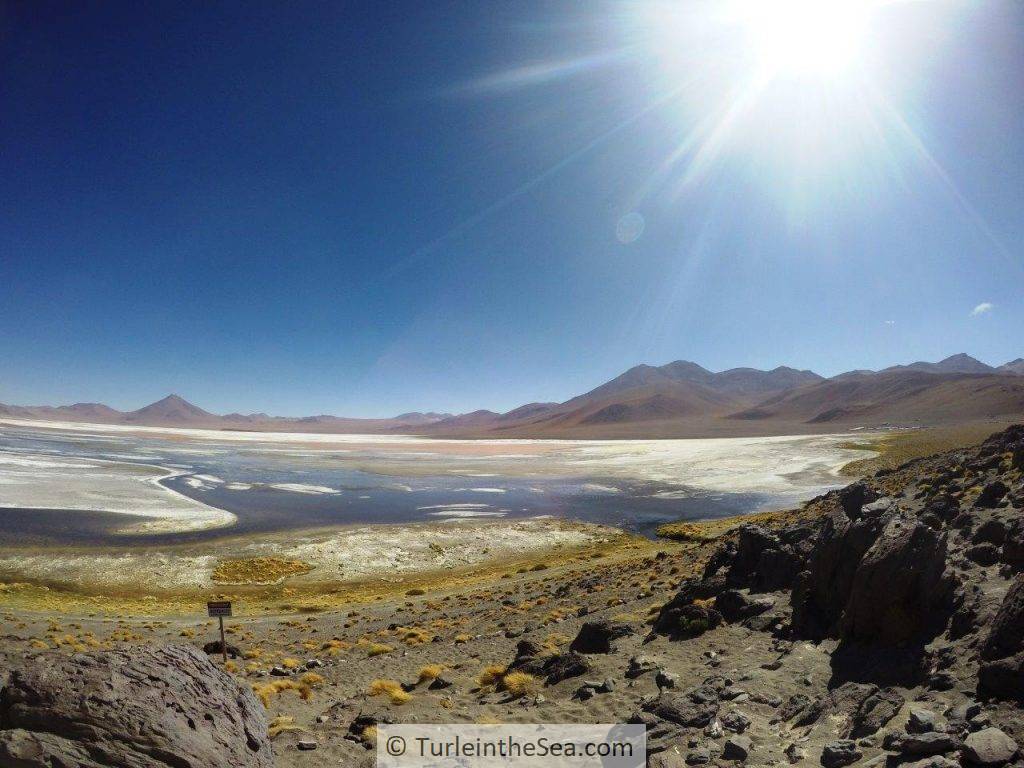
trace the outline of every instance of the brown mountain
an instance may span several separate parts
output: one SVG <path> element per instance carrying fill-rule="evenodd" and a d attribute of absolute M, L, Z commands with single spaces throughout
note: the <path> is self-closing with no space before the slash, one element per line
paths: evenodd
<path fill-rule="evenodd" d="M 1001 373 L 1006 373 L 1018 375 L 1024 375 L 1024 358 L 1019 358 L 999 366 L 996 370 Z"/>
<path fill-rule="evenodd" d="M 0 406 L 0 417 L 164 426 L 184 426 L 247 431 L 290 431 L 332 433 L 408 433 L 455 437 L 510 437 L 631 438 L 760 435 L 831 431 L 887 423 L 910 426 L 1020 417 L 1024 412 L 1024 358 L 993 368 L 963 353 L 935 363 L 920 362 L 874 371 L 857 369 L 826 380 L 814 372 L 781 366 L 768 371 L 741 367 L 715 373 L 693 362 L 680 360 L 660 366 L 638 365 L 588 392 L 561 403 L 530 403 L 501 414 L 486 409 L 458 415 L 413 411 L 393 418 L 361 419 L 332 416 L 276 417 L 263 413 L 214 415 L 174 395 L 126 414 L 94 402 L 65 406 Z"/>
<path fill-rule="evenodd" d="M 123 414 L 123 419 L 126 423 L 149 424 L 158 425 L 194 423 L 203 425 L 220 419 L 220 418 L 192 404 L 174 393 L 160 400 L 140 409 Z"/>
<path fill-rule="evenodd" d="M 731 419 L 752 421 L 767 420 L 806 424 L 895 423 L 908 425 L 941 423 L 1018 416 L 1024 412 L 1024 377 L 992 374 L 930 373 L 914 369 L 903 368 L 874 374 L 848 375 L 799 390 L 780 394 L 730 416 Z"/>

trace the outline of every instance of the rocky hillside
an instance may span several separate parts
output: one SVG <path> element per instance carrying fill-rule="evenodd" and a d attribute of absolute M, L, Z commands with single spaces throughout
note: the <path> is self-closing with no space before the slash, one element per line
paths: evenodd
<path fill-rule="evenodd" d="M 989 438 L 981 447 L 919 460 L 832 493 L 811 503 L 822 514 L 772 529 L 748 524 L 712 555 L 702 575 L 688 580 L 656 617 L 654 632 L 684 643 L 714 636 L 715 627 L 737 623 L 759 632 L 769 632 L 780 641 L 778 668 L 801 642 L 832 643 L 828 691 L 817 697 L 806 691 L 789 695 L 777 712 L 776 719 L 810 733 L 826 718 L 840 719 L 840 738 L 821 744 L 820 763 L 828 768 L 857 763 L 874 753 L 881 760 L 931 766 L 1005 764 L 1014 760 L 1024 724 L 1024 482 L 1024 427 L 1015 427 Z M 678 707 L 688 707 L 687 724 L 694 713 L 710 713 L 708 681 L 680 699 L 648 702 L 640 718 L 656 729 L 666 719 L 678 723 Z M 905 723 L 895 718 L 910 706 Z"/>

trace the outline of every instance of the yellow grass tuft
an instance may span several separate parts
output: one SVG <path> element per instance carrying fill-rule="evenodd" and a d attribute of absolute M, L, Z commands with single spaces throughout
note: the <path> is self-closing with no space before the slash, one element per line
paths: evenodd
<path fill-rule="evenodd" d="M 445 666 L 441 664 L 429 664 L 422 667 L 419 672 L 418 683 L 421 683 L 437 679 L 445 670 Z"/>
<path fill-rule="evenodd" d="M 412 698 L 410 694 L 402 689 L 401 685 L 398 681 L 389 679 L 377 679 L 372 681 L 368 689 L 368 695 L 373 696 L 386 695 L 392 703 L 397 706 L 408 702 Z"/>
<path fill-rule="evenodd" d="M 507 691 L 515 698 L 519 698 L 523 696 L 535 694 L 539 689 L 540 685 L 538 680 L 533 676 L 527 673 L 517 671 L 506 674 L 501 678 L 499 689 Z"/>
<path fill-rule="evenodd" d="M 499 684 L 507 671 L 507 666 L 495 664 L 486 666 L 477 677 L 477 681 L 480 686 L 487 686 Z"/>
<path fill-rule="evenodd" d="M 289 670 L 298 668 L 301 664 L 300 660 L 296 659 L 292 657 L 287 657 L 282 659 L 280 663 L 283 668 Z"/>
<path fill-rule="evenodd" d="M 368 656 L 373 657 L 389 653 L 394 650 L 393 647 L 382 643 L 372 642 L 369 642 L 362 644 L 366 649 Z"/>

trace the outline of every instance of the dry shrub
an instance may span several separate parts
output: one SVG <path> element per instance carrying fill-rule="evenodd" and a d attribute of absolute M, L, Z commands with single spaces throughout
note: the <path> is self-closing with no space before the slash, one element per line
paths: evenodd
<path fill-rule="evenodd" d="M 320 674 L 313 672 L 307 672 L 300 677 L 300 683 L 308 686 L 311 688 L 316 688 L 322 686 L 326 680 Z"/>
<path fill-rule="evenodd" d="M 368 689 L 368 695 L 373 696 L 386 695 L 394 706 L 401 705 L 407 702 L 411 699 L 411 695 L 403 689 L 398 681 L 389 679 L 377 679 L 372 681 Z"/>
<path fill-rule="evenodd" d="M 486 666 L 477 677 L 477 681 L 480 686 L 498 685 L 507 672 L 507 666 L 495 664 Z"/>
<path fill-rule="evenodd" d="M 368 656 L 372 657 L 382 655 L 390 652 L 394 650 L 393 647 L 382 643 L 372 642 L 360 643 L 366 649 Z"/>
<path fill-rule="evenodd" d="M 499 689 L 507 691 L 515 698 L 519 698 L 523 696 L 535 694 L 539 689 L 539 681 L 533 676 L 527 673 L 521 672 L 512 672 L 503 676 L 500 682 Z"/>
<path fill-rule="evenodd" d="M 305 729 L 295 724 L 294 717 L 282 715 L 279 715 L 270 722 L 268 728 L 268 734 L 271 739 L 275 738 L 280 733 L 288 731 L 300 731 Z"/>
<path fill-rule="evenodd" d="M 421 683 L 437 679 L 445 670 L 445 666 L 441 664 L 429 664 L 422 667 L 419 672 L 418 683 Z"/>
<path fill-rule="evenodd" d="M 280 663 L 283 668 L 289 670 L 298 668 L 301 664 L 300 660 L 291 657 L 287 657 L 282 659 Z"/>

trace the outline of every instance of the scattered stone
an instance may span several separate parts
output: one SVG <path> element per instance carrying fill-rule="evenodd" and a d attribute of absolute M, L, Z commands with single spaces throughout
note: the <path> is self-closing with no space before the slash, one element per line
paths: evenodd
<path fill-rule="evenodd" d="M 590 671 L 590 665 L 584 657 L 574 652 L 570 652 L 549 657 L 543 664 L 543 670 L 548 686 L 569 678 L 581 676 Z"/>
<path fill-rule="evenodd" d="M 687 754 L 685 759 L 686 765 L 704 765 L 711 762 L 711 754 L 709 749 L 705 748 L 700 748 L 692 751 Z"/>
<path fill-rule="evenodd" d="M 644 674 L 655 671 L 658 668 L 656 664 L 648 658 L 640 656 L 632 656 L 629 660 L 625 675 L 626 679 L 634 679 L 639 677 Z"/>
<path fill-rule="evenodd" d="M 751 722 L 750 718 L 739 712 L 733 711 L 728 713 L 721 718 L 721 723 L 726 729 L 736 733 L 742 733 L 750 726 Z"/>
<path fill-rule="evenodd" d="M 604 620 L 585 622 L 569 648 L 570 652 L 586 654 L 607 654 L 613 651 L 612 641 L 631 634 L 635 631 L 629 624 Z"/>
<path fill-rule="evenodd" d="M 823 749 L 820 762 L 826 768 L 840 768 L 857 762 L 863 755 L 853 740 L 844 739 L 834 741 L 826 744 Z"/>
<path fill-rule="evenodd" d="M 659 689 L 670 689 L 675 688 L 678 681 L 678 677 L 662 669 L 658 669 L 655 678 L 655 683 Z"/>
<path fill-rule="evenodd" d="M 937 732 L 930 732 L 919 734 L 897 733 L 889 733 L 883 742 L 883 746 L 888 750 L 900 753 L 905 756 L 928 756 L 948 753 L 960 748 L 960 741 L 952 734 Z"/>
<path fill-rule="evenodd" d="M 790 743 L 786 748 L 784 754 L 786 755 L 787 759 L 790 764 L 795 764 L 806 758 L 806 752 L 795 743 Z"/>
<path fill-rule="evenodd" d="M 1000 479 L 986 484 L 974 502 L 974 506 L 980 508 L 995 508 L 1010 489 Z"/>
<path fill-rule="evenodd" d="M 300 738 L 296 745 L 299 750 L 308 751 L 316 750 L 318 746 L 318 742 L 312 739 L 306 738 Z"/>
<path fill-rule="evenodd" d="M 751 741 L 747 736 L 736 735 L 727 739 L 724 743 L 722 757 L 727 760 L 745 761 L 750 754 L 751 746 Z"/>
<path fill-rule="evenodd" d="M 999 562 L 1001 553 L 999 548 L 994 544 L 987 542 L 968 547 L 965 554 L 968 559 L 980 565 L 987 567 Z"/>
<path fill-rule="evenodd" d="M 993 727 L 988 727 L 968 735 L 964 740 L 962 756 L 965 761 L 974 765 L 983 766 L 1001 766 L 1010 761 L 1018 751 L 1018 745 L 1014 740 L 1000 729 Z"/>
<path fill-rule="evenodd" d="M 728 589 L 718 595 L 715 601 L 715 609 L 721 614 L 725 621 L 732 622 L 741 621 L 764 613 L 774 607 L 775 599 L 769 595 L 751 596 L 745 591 L 734 589 Z"/>
<path fill-rule="evenodd" d="M 922 734 L 937 731 L 937 715 L 931 711 L 919 708 L 911 708 L 906 728 L 907 732 L 914 734 Z"/>

